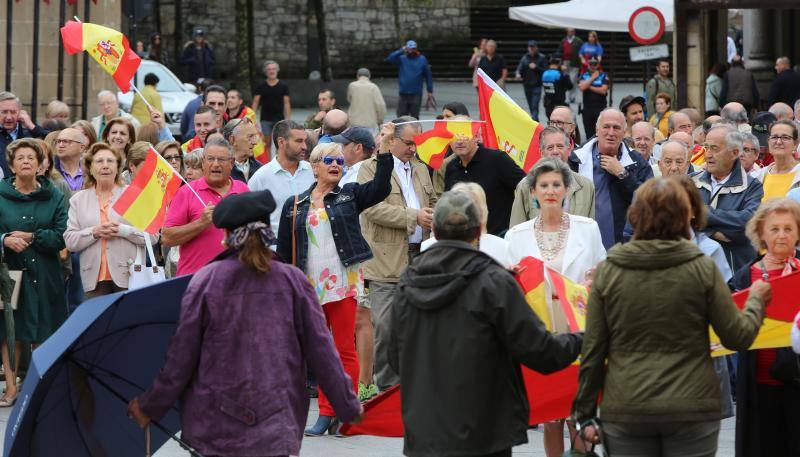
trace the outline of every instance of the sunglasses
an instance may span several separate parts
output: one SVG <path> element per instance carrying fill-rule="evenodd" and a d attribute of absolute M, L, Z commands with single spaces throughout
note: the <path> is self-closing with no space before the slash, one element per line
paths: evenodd
<path fill-rule="evenodd" d="M 341 167 L 344 166 L 345 161 L 343 157 L 339 156 L 335 157 L 330 156 L 326 156 L 322 158 L 322 161 L 324 165 L 329 166 L 335 161 L 337 165 Z"/>

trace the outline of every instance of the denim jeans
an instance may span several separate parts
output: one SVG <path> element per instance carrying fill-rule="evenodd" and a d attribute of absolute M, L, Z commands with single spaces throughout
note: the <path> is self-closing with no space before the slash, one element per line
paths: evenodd
<path fill-rule="evenodd" d="M 538 122 L 539 120 L 539 107 L 542 94 L 542 86 L 533 86 L 525 85 L 524 88 L 526 99 L 528 101 L 529 109 L 532 119 Z"/>

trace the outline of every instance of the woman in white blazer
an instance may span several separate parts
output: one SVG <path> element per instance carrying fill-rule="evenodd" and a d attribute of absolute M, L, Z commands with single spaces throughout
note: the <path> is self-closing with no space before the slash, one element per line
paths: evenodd
<path fill-rule="evenodd" d="M 144 246 L 147 234 L 127 224 L 112 208 L 124 190 L 120 173 L 123 160 L 121 152 L 113 149 L 106 143 L 96 143 L 85 153 L 83 161 L 84 179 L 84 189 L 74 194 L 70 199 L 70 208 L 68 214 L 67 229 L 64 235 L 66 246 L 70 251 L 80 253 L 80 275 L 87 299 L 128 289 L 129 267 L 135 260 L 140 247 Z"/>
<path fill-rule="evenodd" d="M 506 234 L 505 238 L 508 243 L 508 256 L 513 263 L 518 263 L 522 259 L 529 256 L 542 260 L 546 266 L 560 273 L 572 281 L 578 283 L 587 283 L 586 274 L 606 257 L 598 225 L 593 219 L 569 214 L 564 211 L 564 200 L 572 178 L 569 167 L 558 158 L 546 158 L 540 160 L 528 174 L 534 206 L 541 208 L 540 214 L 534 219 L 512 227 Z M 546 456 L 560 456 L 564 451 L 563 430 L 564 420 L 544 424 L 544 440 Z M 555 331 L 567 331 L 566 321 L 561 312 L 553 312 L 552 317 Z M 552 299 L 553 288 L 547 283 L 546 291 L 551 310 L 557 309 L 557 301 Z M 570 435 L 574 438 L 575 432 L 574 425 L 570 424 Z M 576 440 L 576 446 L 582 445 L 582 440 Z"/>

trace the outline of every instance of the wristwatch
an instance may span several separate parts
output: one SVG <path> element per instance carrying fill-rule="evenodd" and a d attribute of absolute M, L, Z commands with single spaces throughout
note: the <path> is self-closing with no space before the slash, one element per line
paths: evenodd
<path fill-rule="evenodd" d="M 617 176 L 619 180 L 623 180 L 627 178 L 630 174 L 630 172 L 626 169 L 623 170 L 623 171 L 618 174 L 617 175 Z"/>

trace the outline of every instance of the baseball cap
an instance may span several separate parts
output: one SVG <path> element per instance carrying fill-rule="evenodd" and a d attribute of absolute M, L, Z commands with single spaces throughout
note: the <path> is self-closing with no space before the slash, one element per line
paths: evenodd
<path fill-rule="evenodd" d="M 340 134 L 336 135 L 331 138 L 332 142 L 344 145 L 351 143 L 357 143 L 362 145 L 365 149 L 374 150 L 375 146 L 375 141 L 372 133 L 369 129 L 362 127 L 350 127 Z"/>
<path fill-rule="evenodd" d="M 529 40 L 527 43 L 528 46 L 531 47 L 538 47 L 538 42 L 535 40 Z"/>
<path fill-rule="evenodd" d="M 646 104 L 645 100 L 642 96 L 627 95 L 620 101 L 619 108 L 625 114 L 627 109 L 631 104 L 639 104 L 644 108 Z"/>
<path fill-rule="evenodd" d="M 417 45 L 416 41 L 412 40 L 408 40 L 406 44 L 406 48 L 411 49 L 417 49 Z"/>
<path fill-rule="evenodd" d="M 777 121 L 777 117 L 773 114 L 764 110 L 763 112 L 758 112 L 754 117 L 752 123 L 752 128 L 751 133 L 755 135 L 758 139 L 760 146 L 767 146 L 767 144 L 769 133 L 769 128 L 771 124 Z"/>
<path fill-rule="evenodd" d="M 466 193 L 449 191 L 443 194 L 434 208 L 433 225 L 437 235 L 443 232 L 452 233 L 464 233 L 480 227 L 480 218 L 477 206 L 472 199 Z"/>
<path fill-rule="evenodd" d="M 202 36 L 204 36 L 204 29 L 199 27 L 197 28 L 195 28 L 193 32 L 193 37 Z"/>

